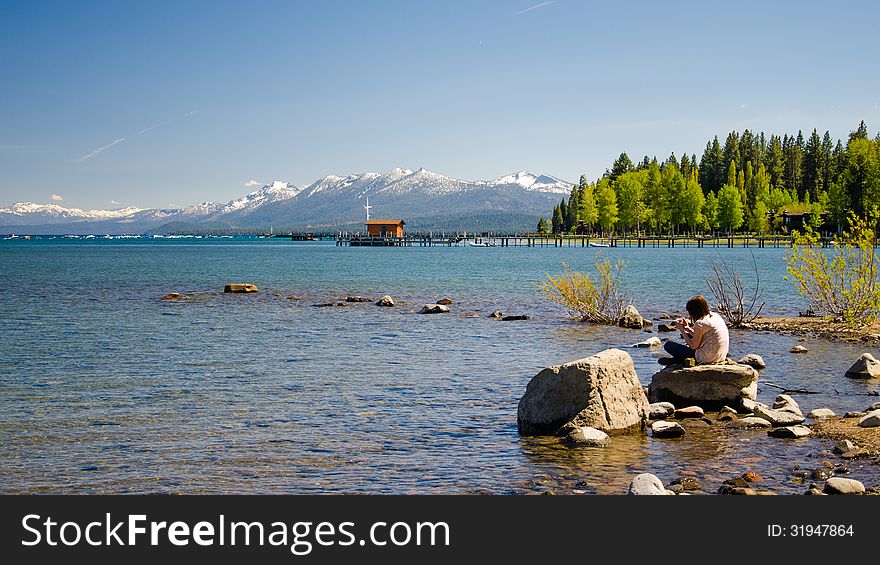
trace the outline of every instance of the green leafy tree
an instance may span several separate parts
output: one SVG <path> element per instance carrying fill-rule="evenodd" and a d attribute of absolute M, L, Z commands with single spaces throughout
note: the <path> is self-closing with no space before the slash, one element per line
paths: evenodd
<path fill-rule="evenodd" d="M 613 183 L 616 195 L 619 223 L 627 230 L 638 226 L 641 220 L 641 214 L 644 208 L 642 202 L 645 183 L 648 175 L 648 171 L 638 170 L 633 170 L 620 175 Z"/>
<path fill-rule="evenodd" d="M 880 203 L 880 150 L 877 143 L 864 137 L 855 137 L 847 144 L 845 162 L 841 177 L 845 190 L 849 196 L 850 208 L 858 217 L 862 218 Z"/>
<path fill-rule="evenodd" d="M 749 228 L 754 232 L 760 235 L 766 234 L 769 230 L 769 223 L 768 210 L 767 206 L 763 200 L 758 200 L 755 205 L 754 209 L 749 222 Z"/>
<path fill-rule="evenodd" d="M 595 184 L 584 184 L 582 188 L 579 201 L 580 208 L 579 213 L 579 220 L 584 222 L 587 227 L 591 229 L 598 222 L 598 210 L 595 199 Z"/>
<path fill-rule="evenodd" d="M 647 210 L 650 210 L 650 221 L 657 232 L 666 224 L 668 216 L 666 207 L 662 182 L 662 175 L 658 164 L 655 158 L 648 166 L 643 193 L 643 199 Z"/>
<path fill-rule="evenodd" d="M 603 178 L 598 183 L 596 189 L 596 198 L 598 210 L 598 222 L 604 232 L 612 232 L 618 221 L 618 210 L 616 196 L 615 192 L 607 178 Z"/>
<path fill-rule="evenodd" d="M 665 208 L 665 217 L 668 221 L 669 226 L 675 229 L 686 222 L 685 206 L 686 190 L 686 183 L 678 167 L 675 163 L 670 163 L 662 170 L 661 177 L 661 184 L 663 195 L 663 204 Z"/>
<path fill-rule="evenodd" d="M 711 191 L 706 195 L 702 211 L 704 223 L 708 228 L 714 230 L 720 227 L 718 220 L 718 200 L 715 193 Z"/>
<path fill-rule="evenodd" d="M 731 233 L 743 224 L 743 214 L 741 197 L 737 188 L 735 185 L 726 184 L 721 189 L 718 196 L 718 222 L 721 227 Z"/>

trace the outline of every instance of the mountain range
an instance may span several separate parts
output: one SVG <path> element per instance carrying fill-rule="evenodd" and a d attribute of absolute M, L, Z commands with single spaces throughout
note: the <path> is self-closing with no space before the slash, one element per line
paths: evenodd
<path fill-rule="evenodd" d="M 298 187 L 283 181 L 275 181 L 242 197 L 226 203 L 207 202 L 179 209 L 149 209 L 130 207 L 114 210 L 84 210 L 52 204 L 17 203 L 0 210 L 0 233 L 65 234 L 177 233 L 188 231 L 259 229 L 326 231 L 362 229 L 366 199 L 370 197 L 371 218 L 404 219 L 410 231 L 445 230 L 493 231 L 533 229 L 539 217 L 547 217 L 555 204 L 570 191 L 572 184 L 548 175 L 537 175 L 523 171 L 488 181 L 464 181 L 423 169 L 416 170 L 396 168 L 382 174 L 368 172 L 344 177 L 332 175 L 324 177 L 305 187 Z"/>

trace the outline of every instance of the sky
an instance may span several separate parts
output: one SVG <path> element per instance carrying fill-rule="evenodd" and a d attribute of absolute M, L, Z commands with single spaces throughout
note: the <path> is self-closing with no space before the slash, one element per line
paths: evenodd
<path fill-rule="evenodd" d="M 421 167 L 466 180 L 490 179 L 524 169 L 569 180 L 599 177 L 622 150 L 634 158 L 701 153 L 707 140 L 737 130 L 789 133 L 830 130 L 834 138 L 844 138 L 864 118 L 872 135 L 880 128 L 880 44 L 875 39 L 880 3 L 872 1 L 649 2 L 500 0 L 248 1 L 152 1 L 148 2 L 3 0 L 0 4 L 0 206 L 26 201 L 82 208 L 179 207 L 206 201 L 227 202 L 278 178 L 302 186 L 326 175 Z"/>

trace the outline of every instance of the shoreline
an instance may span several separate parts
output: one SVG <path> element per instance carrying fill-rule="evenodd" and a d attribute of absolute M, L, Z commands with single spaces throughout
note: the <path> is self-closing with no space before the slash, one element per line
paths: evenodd
<path fill-rule="evenodd" d="M 754 321 L 741 325 L 738 329 L 759 332 L 769 332 L 783 335 L 806 336 L 813 336 L 831 341 L 880 343 L 880 320 L 876 321 L 870 325 L 852 326 L 821 317 L 762 317 L 757 317 Z"/>

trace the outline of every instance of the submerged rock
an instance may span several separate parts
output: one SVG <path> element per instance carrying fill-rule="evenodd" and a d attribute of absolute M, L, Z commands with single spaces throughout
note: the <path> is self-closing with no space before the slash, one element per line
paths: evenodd
<path fill-rule="evenodd" d="M 677 331 L 677 328 L 673 325 L 675 324 L 667 323 L 660 323 L 657 327 L 658 332 L 672 332 Z"/>
<path fill-rule="evenodd" d="M 435 303 L 437 304 L 446 306 L 454 304 L 454 303 L 455 302 L 448 298 L 442 298 Z"/>
<path fill-rule="evenodd" d="M 766 364 L 761 356 L 757 354 L 747 354 L 740 359 L 737 363 L 750 366 L 757 370 L 762 370 L 766 368 Z"/>
<path fill-rule="evenodd" d="M 501 317 L 502 321 L 510 321 L 531 320 L 530 316 L 526 315 L 510 315 L 512 316 L 507 316 Z"/>
<path fill-rule="evenodd" d="M 182 298 L 181 294 L 176 292 L 172 292 L 167 294 L 162 297 L 162 300 L 177 300 Z"/>
<path fill-rule="evenodd" d="M 846 377 L 857 379 L 868 379 L 880 377 L 880 362 L 869 353 L 863 353 L 858 359 L 845 373 Z"/>
<path fill-rule="evenodd" d="M 634 329 L 643 329 L 645 321 L 636 308 L 632 305 L 628 305 L 621 316 L 618 320 L 618 324 L 620 327 Z"/>
<path fill-rule="evenodd" d="M 631 357 L 620 349 L 609 349 L 587 358 L 544 369 L 531 379 L 518 406 L 517 419 L 519 432 L 526 434 L 558 434 L 563 428 L 592 427 L 606 432 L 614 430 L 644 429 L 649 411 L 648 403 L 640 384 Z"/>
<path fill-rule="evenodd" d="M 753 368 L 745 365 L 731 364 L 714 364 L 680 368 L 673 366 L 666 367 L 653 375 L 648 392 L 648 396 L 651 402 L 668 401 L 678 406 L 687 405 L 696 405 L 709 410 L 718 409 L 725 405 L 740 406 L 744 399 L 755 400 L 757 393 L 758 372 Z"/>
<path fill-rule="evenodd" d="M 606 447 L 609 443 L 610 438 L 605 432 L 591 427 L 580 427 L 569 433 L 563 441 L 567 444 L 580 447 Z"/>
<path fill-rule="evenodd" d="M 450 312 L 449 306 L 438 304 L 427 304 L 418 312 L 421 314 L 431 314 L 446 313 Z"/>
<path fill-rule="evenodd" d="M 377 306 L 384 307 L 394 307 L 396 303 L 391 296 L 385 295 L 380 298 L 376 303 Z"/>
<path fill-rule="evenodd" d="M 811 430 L 805 426 L 797 425 L 792 426 L 780 427 L 768 431 L 768 436 L 776 438 L 783 438 L 796 439 L 806 437 L 811 434 Z"/>
<path fill-rule="evenodd" d="M 799 345 L 792 347 L 790 350 L 791 353 L 807 353 L 808 349 L 806 347 Z"/>
<path fill-rule="evenodd" d="M 256 293 L 260 290 L 255 285 L 247 283 L 236 283 L 234 284 L 229 284 L 225 285 L 224 289 L 224 293 Z"/>
<path fill-rule="evenodd" d="M 354 295 L 345 297 L 345 302 L 352 303 L 361 303 L 372 302 L 372 299 L 370 298 Z"/>
<path fill-rule="evenodd" d="M 867 415 L 868 413 L 869 412 L 859 411 L 847 411 L 843 416 L 843 418 L 847 419 L 852 418 L 861 418 Z"/>
<path fill-rule="evenodd" d="M 763 418 L 752 416 L 747 416 L 749 417 L 740 418 L 730 423 L 730 427 L 737 428 L 768 428 L 772 426 L 772 423 Z"/>
<path fill-rule="evenodd" d="M 847 439 L 843 439 L 834 446 L 833 450 L 835 453 L 842 454 L 857 449 L 857 446 L 851 441 Z"/>
<path fill-rule="evenodd" d="M 637 476 L 632 480 L 628 490 L 627 495 L 665 495 L 670 494 L 665 488 L 659 478 L 652 474 L 645 473 Z"/>

